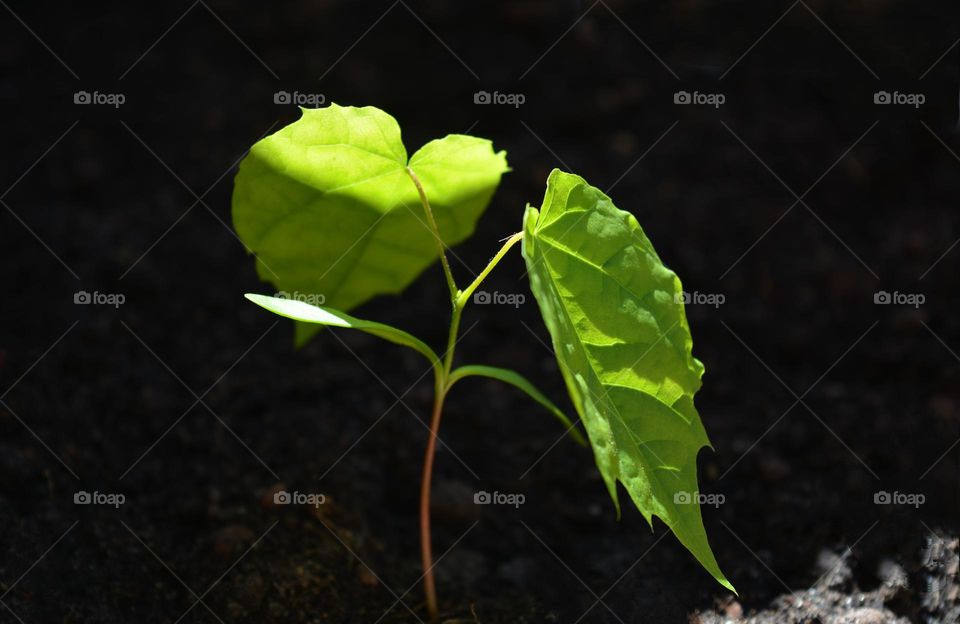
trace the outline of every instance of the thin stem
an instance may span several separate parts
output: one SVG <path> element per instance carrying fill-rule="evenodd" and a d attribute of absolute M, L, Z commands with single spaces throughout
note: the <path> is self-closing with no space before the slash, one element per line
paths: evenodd
<path fill-rule="evenodd" d="M 435 366 L 435 394 L 430 426 L 430 436 L 426 447 L 421 484 L 420 509 L 421 554 L 424 573 L 423 578 L 427 609 L 431 621 L 436 621 L 439 614 L 433 570 L 432 546 L 430 522 L 430 503 L 433 466 L 444 400 L 449 386 L 449 379 L 459 328 L 462 309 L 455 294 L 453 300 L 453 309 L 448 337 L 448 342 L 442 366 Z"/>
<path fill-rule="evenodd" d="M 444 357 L 443 368 L 444 380 L 443 391 L 446 392 L 449 377 L 453 363 L 455 346 L 459 332 L 460 321 L 462 316 L 463 306 L 459 304 L 459 300 L 454 302 L 448 338 L 448 346 Z"/>
<path fill-rule="evenodd" d="M 447 283 L 453 300 L 456 300 L 459 290 L 453 277 L 446 255 L 446 249 L 441 236 L 440 231 L 422 185 L 419 179 L 411 168 L 407 167 L 406 170 L 417 189 L 420 199 L 437 244 L 440 258 Z"/>
<path fill-rule="evenodd" d="M 428 440 L 423 467 L 420 502 L 420 529 L 422 565 L 424 572 L 424 587 L 427 609 L 431 621 L 436 621 L 439 613 L 433 565 L 430 519 L 430 504 L 432 473 L 438 432 L 442 413 L 442 409 L 445 393 L 440 384 L 442 380 L 438 380 L 438 386 L 434 402 L 430 425 L 430 436 Z"/>
<path fill-rule="evenodd" d="M 423 579 L 427 610 L 431 621 L 435 622 L 439 615 L 432 551 L 430 509 L 432 474 L 444 401 L 450 386 L 450 378 L 462 312 L 471 295 L 515 243 L 522 239 L 522 232 L 511 236 L 490 262 L 465 291 L 460 292 L 453 280 L 436 224 L 421 185 L 413 172 L 408 169 L 409 174 L 416 185 L 429 220 L 440 247 L 440 255 L 451 294 L 452 313 L 447 346 L 442 365 L 435 365 L 435 394 L 430 424 L 430 434 L 425 453 L 421 484 L 420 507 L 420 528 L 422 565 L 424 570 Z"/>
<path fill-rule="evenodd" d="M 503 246 L 470 285 L 460 293 L 457 303 L 461 309 L 465 306 L 472 294 L 498 263 L 515 244 L 523 238 L 523 233 L 519 232 L 508 238 Z"/>

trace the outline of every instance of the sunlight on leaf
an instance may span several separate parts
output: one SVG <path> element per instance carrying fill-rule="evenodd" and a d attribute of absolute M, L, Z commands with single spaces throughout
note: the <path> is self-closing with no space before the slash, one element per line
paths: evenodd
<path fill-rule="evenodd" d="M 348 311 L 376 296 L 399 293 L 439 257 L 434 237 L 428 226 L 415 186 L 406 170 L 408 165 L 421 180 L 446 245 L 451 246 L 469 237 L 507 169 L 504 152 L 495 153 L 489 140 L 455 134 L 427 143 L 409 159 L 395 118 L 374 107 L 343 107 L 333 104 L 326 108 L 302 109 L 302 118 L 256 143 L 240 164 L 233 193 L 233 221 L 239 237 L 255 256 L 258 275 L 281 291 L 323 298 L 324 304 Z M 297 324 L 297 344 L 303 344 L 316 330 L 316 325 Z"/>
<path fill-rule="evenodd" d="M 682 302 L 681 281 L 662 263 L 634 216 L 615 207 L 610 198 L 578 176 L 554 170 L 550 176 L 541 210 L 528 206 L 524 221 L 523 253 L 529 272 L 532 289 L 551 337 L 555 354 L 574 404 L 585 425 L 599 469 L 619 512 L 617 482 L 622 483 L 630 497 L 648 522 L 658 515 L 717 581 L 733 591 L 733 587 L 722 573 L 709 546 L 697 500 L 697 453 L 709 442 L 693 402 L 705 367 L 691 355 L 692 341 Z"/>
<path fill-rule="evenodd" d="M 340 311 L 329 308 L 316 306 L 300 301 L 247 293 L 245 297 L 254 303 L 278 315 L 305 323 L 326 326 L 357 329 L 401 345 L 410 347 L 424 355 L 434 367 L 439 365 L 439 359 L 432 349 L 420 340 L 405 331 L 380 323 L 358 319 Z"/>

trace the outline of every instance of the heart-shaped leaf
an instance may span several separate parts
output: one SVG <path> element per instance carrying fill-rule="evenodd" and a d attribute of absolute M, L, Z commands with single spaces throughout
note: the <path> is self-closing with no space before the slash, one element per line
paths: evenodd
<path fill-rule="evenodd" d="M 469 237 L 507 168 L 504 152 L 494 153 L 490 141 L 457 134 L 429 142 L 408 160 L 396 119 L 374 107 L 342 107 L 334 104 L 322 109 L 303 109 L 301 119 L 256 143 L 240 164 L 233 193 L 233 223 L 242 241 L 256 255 L 258 276 L 273 283 L 278 290 L 312 298 L 339 310 L 350 310 L 377 295 L 399 293 L 438 258 L 438 250 L 408 168 L 421 180 L 445 244 L 451 246 Z M 297 341 L 301 345 L 319 326 L 298 324 Z"/>
<path fill-rule="evenodd" d="M 572 400 L 586 427 L 598 467 L 619 512 L 616 482 L 622 483 L 634 503 L 650 523 L 653 515 L 660 517 L 707 570 L 725 587 L 734 590 L 720 569 L 708 543 L 698 503 L 696 455 L 709 442 L 693 402 L 705 367 L 691 355 L 692 341 L 683 305 L 681 285 L 677 276 L 662 263 L 634 216 L 615 207 L 610 198 L 578 176 L 554 170 L 549 177 L 545 199 L 540 210 L 528 206 L 524 221 L 523 252 L 530 276 L 531 286 L 552 339 L 555 354 Z"/>

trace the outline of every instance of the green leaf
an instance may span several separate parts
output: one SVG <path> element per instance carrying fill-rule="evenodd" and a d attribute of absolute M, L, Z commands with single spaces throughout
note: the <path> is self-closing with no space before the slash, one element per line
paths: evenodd
<path fill-rule="evenodd" d="M 326 108 L 302 110 L 302 118 L 256 143 L 240 164 L 233 193 L 233 221 L 239 237 L 255 256 L 258 275 L 281 291 L 322 298 L 325 305 L 348 311 L 377 295 L 399 293 L 438 258 L 438 250 L 407 166 L 420 178 L 446 245 L 451 246 L 469 237 L 507 168 L 504 152 L 495 153 L 489 140 L 456 134 L 427 143 L 408 160 L 396 119 L 374 107 L 342 107 L 334 104 Z M 298 344 L 302 344 L 316 330 L 298 326 Z"/>
<path fill-rule="evenodd" d="M 534 385 L 521 375 L 511 370 L 483 365 L 465 365 L 454 370 L 450 375 L 448 387 L 452 387 L 455 382 L 465 377 L 472 376 L 480 376 L 495 379 L 510 384 L 521 390 L 548 410 L 558 419 L 577 442 L 586 445 L 585 441 L 580 433 L 559 407 L 558 407 L 537 389 Z"/>
<path fill-rule="evenodd" d="M 244 297 L 260 306 L 278 315 L 305 323 L 334 327 L 353 328 L 379 337 L 394 343 L 412 348 L 426 357 L 434 367 L 440 366 L 440 360 L 433 350 L 423 342 L 405 331 L 380 323 L 356 318 L 337 310 L 313 305 L 300 301 L 247 293 Z"/>
<path fill-rule="evenodd" d="M 693 402 L 705 367 L 691 355 L 692 341 L 682 302 L 681 282 L 662 262 L 634 216 L 615 207 L 610 198 L 578 176 L 554 170 L 549 177 L 545 199 L 540 211 L 528 205 L 524 220 L 523 253 L 531 280 L 531 286 L 552 339 L 554 351 L 573 402 L 585 425 L 599 469 L 620 514 L 616 482 L 622 483 L 630 497 L 652 527 L 653 514 L 662 519 L 686 547 L 723 586 L 734 589 L 719 568 L 708 542 L 697 500 L 696 460 L 699 449 L 710 444 Z"/>

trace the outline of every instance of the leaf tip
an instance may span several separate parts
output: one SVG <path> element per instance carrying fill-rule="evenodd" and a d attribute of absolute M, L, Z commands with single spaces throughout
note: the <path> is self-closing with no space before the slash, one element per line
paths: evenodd
<path fill-rule="evenodd" d="M 724 577 L 723 579 L 717 579 L 720 583 L 723 586 L 732 592 L 735 596 L 740 597 L 738 592 L 729 580 Z"/>

